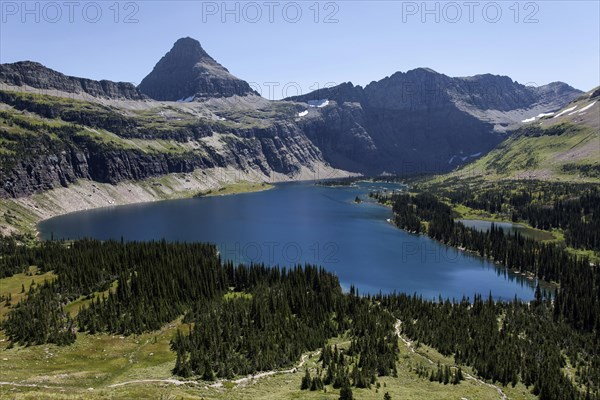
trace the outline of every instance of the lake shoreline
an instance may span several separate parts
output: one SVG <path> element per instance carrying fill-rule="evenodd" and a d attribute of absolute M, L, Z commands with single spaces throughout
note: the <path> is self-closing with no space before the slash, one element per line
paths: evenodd
<path fill-rule="evenodd" d="M 515 277 L 522 278 L 530 282 L 535 282 L 542 283 L 548 289 L 554 289 L 559 287 L 558 283 L 545 281 L 538 279 L 532 272 L 526 272 L 507 267 L 499 263 L 492 258 L 483 257 L 476 252 L 459 246 L 453 246 L 433 238 L 425 233 L 406 230 L 398 226 L 393 219 L 387 219 L 386 222 L 398 229 L 409 234 L 417 236 L 422 236 L 434 241 L 439 244 L 456 250 L 468 255 L 494 264 L 498 269 L 507 271 L 515 276 Z M 389 204 L 377 203 L 383 206 L 391 209 L 393 207 Z M 491 222 L 496 222 L 509 223 L 513 224 L 512 222 L 500 220 L 490 221 Z M 527 225 L 521 225 L 524 227 L 529 228 Z M 459 219 L 455 221 L 461 222 Z"/>
<path fill-rule="evenodd" d="M 0 199 L 0 215 L 5 217 L 0 223 L 0 236 L 17 235 L 28 235 L 38 242 L 41 238 L 38 224 L 52 218 L 72 213 L 135 204 L 153 203 L 159 201 L 192 198 L 200 193 L 209 191 L 216 192 L 210 196 L 231 195 L 262 191 L 278 183 L 312 181 L 317 174 L 325 175 L 337 178 L 352 176 L 352 173 L 320 164 L 313 166 L 314 171 L 304 167 L 293 176 L 277 173 L 273 173 L 269 176 L 252 171 L 240 171 L 233 168 L 219 168 L 196 170 L 191 173 L 170 174 L 139 181 L 126 181 L 115 184 L 102 183 L 82 179 L 67 187 L 61 187 L 22 198 Z M 268 187 L 262 188 L 263 182 Z"/>
<path fill-rule="evenodd" d="M 472 297 L 474 293 L 492 291 L 499 299 L 510 300 L 516 295 L 522 299 L 530 299 L 533 294 L 533 284 L 515 273 L 500 277 L 499 268 L 492 262 L 467 254 L 425 237 L 420 238 L 391 226 L 384 221 L 392 217 L 389 207 L 370 201 L 359 204 L 353 202 L 357 196 L 363 196 L 371 191 L 391 186 L 384 183 L 371 184 L 363 183 L 357 188 L 323 188 L 312 182 L 294 182 L 277 184 L 275 189 L 242 196 L 210 196 L 126 207 L 117 207 L 72 214 L 47 221 L 39 225 L 40 237 L 73 240 L 84 238 L 142 241 L 156 240 L 213 243 L 217 246 L 223 258 L 236 264 L 260 263 L 289 267 L 306 264 L 319 265 L 338 276 L 342 285 L 354 285 L 364 293 L 370 293 L 402 291 L 408 293 L 416 291 L 428 298 L 446 297 L 459 299 L 464 296 Z"/>

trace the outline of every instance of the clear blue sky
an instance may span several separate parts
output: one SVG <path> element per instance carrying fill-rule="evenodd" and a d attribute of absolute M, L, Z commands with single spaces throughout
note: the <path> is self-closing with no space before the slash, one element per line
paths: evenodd
<path fill-rule="evenodd" d="M 305 93 L 319 85 L 351 81 L 356 84 L 364 85 L 394 73 L 420 67 L 428 67 L 451 76 L 465 76 L 483 73 L 506 75 L 523 84 L 541 85 L 560 80 L 585 91 L 600 84 L 600 8 L 598 1 L 549 1 L 527 2 L 501 1 L 495 2 L 482 1 L 467 7 L 464 0 L 454 2 L 428 2 L 424 11 L 422 2 L 382 1 L 378 2 L 352 1 L 321 2 L 307 1 L 292 2 L 260 0 L 251 4 L 247 2 L 228 2 L 227 7 L 234 12 L 228 15 L 221 1 L 154 1 L 120 2 L 116 8 L 113 1 L 77 2 L 70 8 L 61 1 L 53 3 L 29 2 L 24 10 L 21 1 L 1 1 L 0 59 L 2 63 L 32 59 L 69 75 L 139 83 L 178 38 L 188 36 L 198 39 L 206 51 L 238 77 L 259 85 L 265 97 L 282 98 L 281 86 L 295 81 Z M 270 95 L 266 82 L 278 82 L 280 86 Z M 303 15 L 297 17 L 298 4 Z M 130 23 L 124 23 L 131 12 Z"/>

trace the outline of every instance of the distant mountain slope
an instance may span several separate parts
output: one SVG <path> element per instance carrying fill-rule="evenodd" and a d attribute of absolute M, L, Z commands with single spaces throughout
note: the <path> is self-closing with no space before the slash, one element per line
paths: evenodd
<path fill-rule="evenodd" d="M 600 182 L 600 89 L 598 88 L 583 95 L 556 112 L 536 116 L 525 120 L 527 124 L 485 156 L 449 175 L 464 177 L 481 176 L 490 179 L 510 178 Z"/>
<path fill-rule="evenodd" d="M 175 43 L 173 47 L 156 65 L 151 73 L 143 79 L 139 86 L 139 90 L 155 100 L 167 101 L 190 100 L 198 98 L 241 96 L 256 94 L 247 82 L 237 78 L 205 52 L 198 41 L 188 37 L 180 39 Z"/>
<path fill-rule="evenodd" d="M 330 137 L 330 143 L 323 150 L 326 158 L 337 161 L 336 166 L 351 169 L 357 162 L 369 173 L 389 172 L 406 175 L 419 172 L 439 172 L 449 170 L 489 151 L 504 139 L 506 133 L 519 127 L 522 120 L 529 116 L 558 109 L 583 93 L 563 83 L 558 82 L 537 88 L 521 85 L 507 77 L 487 74 L 464 78 L 452 78 L 427 68 L 420 68 L 404 73 L 398 72 L 384 79 L 371 83 L 364 88 L 347 83 L 287 99 L 296 102 L 327 100 L 334 101 L 337 107 L 346 107 L 351 103 L 356 111 L 352 115 L 353 119 L 344 125 L 354 125 L 356 130 L 364 131 L 372 146 L 362 151 L 353 147 L 336 147 L 334 141 L 338 142 L 340 138 Z M 313 141 L 326 142 L 328 138 L 318 133 L 309 136 Z"/>

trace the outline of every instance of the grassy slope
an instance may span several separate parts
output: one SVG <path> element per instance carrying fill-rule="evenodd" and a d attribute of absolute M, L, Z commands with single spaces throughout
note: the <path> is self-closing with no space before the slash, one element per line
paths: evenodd
<path fill-rule="evenodd" d="M 463 176 L 485 176 L 489 179 L 518 178 L 537 178 L 553 180 L 599 182 L 600 178 L 595 176 L 587 176 L 562 170 L 565 165 L 598 165 L 600 161 L 600 153 L 590 152 L 584 156 L 576 158 L 568 157 L 568 153 L 586 152 L 585 149 L 598 144 L 598 133 L 589 127 L 582 128 L 572 125 L 567 127 L 562 135 L 533 137 L 519 136 L 509 138 L 487 155 L 460 170 L 456 175 Z"/>
<path fill-rule="evenodd" d="M 220 388 L 207 387 L 208 383 L 202 382 L 198 385 L 179 385 L 155 382 L 140 382 L 111 388 L 112 384 L 136 380 L 177 378 L 171 376 L 170 371 L 175 361 L 174 353 L 169 350 L 169 340 L 177 329 L 175 323 L 158 332 L 124 338 L 106 335 L 80 336 L 73 346 L 62 348 L 51 345 L 1 350 L 0 382 L 15 382 L 37 386 L 0 386 L 0 398 L 54 398 L 109 399 L 151 398 L 258 399 L 305 399 L 309 400 L 324 399 L 338 400 L 339 391 L 329 386 L 326 393 L 299 390 L 304 367 L 295 373 L 275 375 L 238 385 L 226 381 Z M 401 342 L 401 353 L 398 363 L 398 377 L 380 377 L 381 389 L 354 389 L 355 399 L 380 400 L 385 392 L 389 392 L 393 399 L 500 399 L 499 395 L 494 388 L 468 379 L 457 386 L 432 383 L 416 375 L 412 369 L 421 364 L 429 364 L 417 354 L 410 352 Z M 501 389 L 512 399 L 530 399 L 534 398 L 523 385 Z M 452 364 L 451 360 L 440 355 L 434 350 L 423 347 L 418 351 L 437 362 Z M 305 366 L 314 374 L 318 355 L 312 353 Z M 345 347 L 350 343 L 342 338 L 332 342 L 345 343 L 339 347 Z"/>
<path fill-rule="evenodd" d="M 590 98 L 592 91 L 582 96 L 563 108 L 564 113 L 557 112 L 555 116 L 544 117 L 527 125 L 507 139 L 485 156 L 439 179 L 443 180 L 449 177 L 483 177 L 488 180 L 509 179 L 535 179 L 600 183 L 600 97 Z M 582 171 L 583 167 L 593 171 Z"/>
<path fill-rule="evenodd" d="M 39 219 L 29 210 L 11 199 L 0 199 L 0 234 L 7 233 L 24 233 L 34 235 L 35 233 L 35 227 Z"/>
<path fill-rule="evenodd" d="M 197 195 L 198 197 L 219 196 L 238 194 L 254 192 L 268 190 L 273 188 L 275 186 L 265 183 L 256 183 L 244 181 L 240 181 L 230 185 L 224 186 L 216 190 L 210 190 L 206 192 L 200 193 Z"/>
<path fill-rule="evenodd" d="M 69 313 L 72 317 L 76 316 L 81 308 L 90 304 L 93 298 L 104 297 L 109 295 L 110 292 L 115 293 L 117 288 L 117 281 L 114 281 L 111 287 L 105 291 L 101 292 L 95 292 L 90 296 L 83 296 L 69 303 L 65 307 L 65 311 Z"/>
<path fill-rule="evenodd" d="M 103 129 L 77 125 L 77 131 L 76 136 L 89 138 L 97 143 L 106 145 L 110 149 L 134 149 L 153 154 L 167 153 L 182 154 L 192 151 L 202 152 L 201 148 L 188 143 L 184 143 L 173 140 L 154 138 L 155 139 L 126 138 Z M 9 106 L 4 106 L 0 115 L 0 131 L 17 137 L 36 136 L 44 135 L 57 141 L 61 140 L 55 132 L 50 132 L 48 128 L 65 128 L 74 125 L 58 119 L 48 119 L 32 113 L 18 110 Z M 135 119 L 142 127 L 158 125 L 157 132 L 169 128 L 174 130 L 178 127 L 177 123 L 184 127 L 193 123 L 193 120 L 180 118 L 174 121 L 166 120 L 162 122 L 150 121 L 145 117 L 136 115 Z M 0 153 L 7 154 L 15 154 L 14 150 L 9 147 L 14 140 L 0 137 Z M 106 111 L 91 103 L 83 103 L 99 109 L 92 108 L 88 111 L 96 112 L 100 115 Z M 63 104 L 63 99 L 48 96 L 51 105 Z M 70 100 L 74 104 L 68 103 L 74 111 L 78 109 L 77 105 L 82 102 Z M 36 129 L 30 130 L 18 124 L 28 124 Z"/>
<path fill-rule="evenodd" d="M 8 278 L 0 279 L 0 295 L 7 296 L 10 294 L 11 298 L 11 304 L 14 305 L 18 303 L 23 297 L 25 297 L 29 289 L 32 284 L 37 285 L 42 283 L 46 280 L 51 281 L 57 277 L 51 272 L 37 275 L 37 268 L 31 266 L 28 274 L 23 273 L 14 275 Z M 4 301 L 0 303 L 0 321 L 4 319 L 5 315 L 9 312 L 10 308 Z M 22 293 L 23 285 L 25 289 L 25 293 Z"/>

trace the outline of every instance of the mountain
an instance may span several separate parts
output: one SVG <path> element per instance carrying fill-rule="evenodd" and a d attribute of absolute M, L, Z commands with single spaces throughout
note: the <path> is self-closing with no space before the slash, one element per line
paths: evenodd
<path fill-rule="evenodd" d="M 600 182 L 600 87 L 580 96 L 570 103 L 553 113 L 542 113 L 524 120 L 525 125 L 520 128 L 488 154 L 445 177 L 482 177 L 486 179 L 529 179 Z"/>
<path fill-rule="evenodd" d="M 228 70 L 221 65 L 205 52 L 197 40 L 187 37 L 178 40 L 173 47 L 156 65 L 150 74 L 143 79 L 139 86 L 141 92 L 156 100 L 165 101 L 174 101 L 199 98 L 222 97 L 256 95 L 248 83 L 230 74 Z"/>
<path fill-rule="evenodd" d="M 147 101 L 137 103 L 114 101 L 109 104 L 26 92 L 0 91 L 0 198 L 20 198 L 62 187 L 69 187 L 82 179 L 115 185 L 127 181 L 138 181 L 169 174 L 189 174 L 227 168 L 258 181 L 290 179 L 302 176 L 306 179 L 319 178 L 311 173 L 321 169 L 331 172 L 319 149 L 310 141 L 292 120 L 298 111 L 288 105 L 280 105 L 276 117 L 263 116 L 272 111 L 268 102 L 257 103 L 253 102 L 242 117 L 226 103 L 217 102 L 210 107 L 199 103 L 162 103 Z"/>
<path fill-rule="evenodd" d="M 282 101 L 269 101 L 255 94 L 247 83 L 233 76 L 205 52 L 195 39 L 179 39 L 137 88 L 130 84 L 70 77 L 33 62 L 0 65 L 0 198 L 22 199 L 87 182 L 93 182 L 120 187 L 134 183 L 146 184 L 144 192 L 155 196 L 159 187 L 174 193 L 236 180 L 273 181 L 297 179 L 320 179 L 353 173 L 370 174 L 393 173 L 406 175 L 425 172 L 447 172 L 491 150 L 532 116 L 557 110 L 579 96 L 580 92 L 563 83 L 555 83 L 537 88 L 527 87 L 502 76 L 482 75 L 466 78 L 453 78 L 426 68 L 397 73 L 363 87 L 348 83 Z M 208 179 L 209 175 L 223 170 L 234 171 L 234 177 Z M 153 182 L 148 191 L 149 180 L 165 176 L 175 179 L 176 183 Z M 94 200 L 96 188 L 84 195 Z"/>
<path fill-rule="evenodd" d="M 528 87 L 513 81 L 507 77 L 487 74 L 464 78 L 452 78 L 427 68 L 419 68 L 405 73 L 399 72 L 363 87 L 345 83 L 335 87 L 323 89 L 302 96 L 290 97 L 288 101 L 309 103 L 327 100 L 333 102 L 340 115 L 348 114 L 343 110 L 351 105 L 355 110 L 344 124 L 354 126 L 354 131 L 361 131 L 363 142 L 368 141 L 371 145 L 363 151 L 352 146 L 340 147 L 336 143 L 355 142 L 354 133 L 349 129 L 341 133 L 342 138 L 331 135 L 322 135 L 320 131 L 308 136 L 318 142 L 327 159 L 336 160 L 333 165 L 339 168 L 353 170 L 358 163 L 362 172 L 374 173 L 389 172 L 399 174 L 445 171 L 488 152 L 504 139 L 507 132 L 518 128 L 525 117 L 558 109 L 579 96 L 582 92 L 563 83 L 554 83 L 540 87 Z M 324 107 L 322 113 L 332 113 Z"/>
<path fill-rule="evenodd" d="M 67 94 L 88 95 L 92 97 L 110 99 L 135 100 L 142 100 L 146 98 L 133 84 L 122 82 L 114 82 L 106 80 L 97 81 L 78 77 L 67 76 L 44 66 L 36 62 L 26 61 L 9 64 L 0 64 L 0 82 L 2 85 L 2 89 L 7 90 L 27 87 L 34 89 L 48 91 L 60 91 L 63 95 Z"/>

